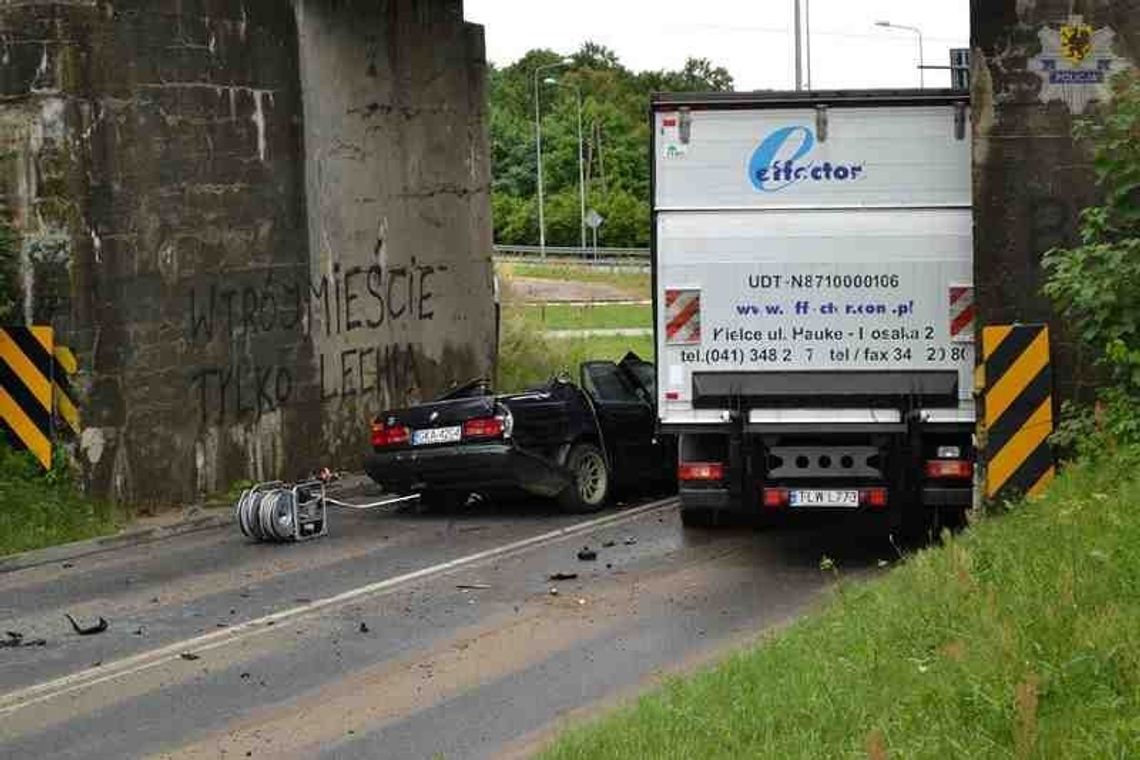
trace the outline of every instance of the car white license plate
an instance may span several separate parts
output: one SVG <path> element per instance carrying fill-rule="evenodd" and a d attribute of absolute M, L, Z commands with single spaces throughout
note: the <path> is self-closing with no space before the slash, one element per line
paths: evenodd
<path fill-rule="evenodd" d="M 834 507 L 857 508 L 859 504 L 859 494 L 857 490 L 824 490 L 812 489 L 810 490 L 791 490 L 789 494 L 789 503 L 791 507 Z"/>
<path fill-rule="evenodd" d="M 447 443 L 460 441 L 462 437 L 462 426 L 451 426 L 447 427 L 413 430 L 412 441 L 413 446 Z"/>

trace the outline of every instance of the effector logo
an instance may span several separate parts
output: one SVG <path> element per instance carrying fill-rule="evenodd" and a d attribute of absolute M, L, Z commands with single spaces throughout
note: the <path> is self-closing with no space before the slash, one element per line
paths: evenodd
<path fill-rule="evenodd" d="M 813 151 L 816 140 L 814 133 L 805 126 L 789 126 L 775 130 L 764 139 L 752 154 L 748 167 L 749 178 L 753 186 L 760 192 L 775 192 L 802 182 L 847 182 L 856 180 L 863 174 L 864 164 L 835 164 L 829 161 L 820 163 L 813 161 L 800 162 Z"/>

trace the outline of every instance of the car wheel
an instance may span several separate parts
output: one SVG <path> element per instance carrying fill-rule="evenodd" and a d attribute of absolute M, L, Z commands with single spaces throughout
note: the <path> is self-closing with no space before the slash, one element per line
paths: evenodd
<path fill-rule="evenodd" d="M 559 503 L 565 511 L 578 513 L 596 511 L 604 506 L 610 494 L 611 479 L 607 465 L 601 451 L 594 444 L 580 443 L 572 448 L 567 459 L 567 467 L 572 477 L 571 483 L 558 495 Z"/>

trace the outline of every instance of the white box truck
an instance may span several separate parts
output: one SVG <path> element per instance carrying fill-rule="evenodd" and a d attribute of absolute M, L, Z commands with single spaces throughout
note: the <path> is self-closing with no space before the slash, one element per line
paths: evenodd
<path fill-rule="evenodd" d="M 653 279 L 659 429 L 678 436 L 678 475 L 683 519 L 688 525 L 714 523 L 729 510 L 765 517 L 819 511 L 853 512 L 894 531 L 958 523 L 972 502 L 974 462 L 974 328 L 971 157 L 968 95 L 956 90 L 787 93 L 657 94 L 651 100 Z"/>

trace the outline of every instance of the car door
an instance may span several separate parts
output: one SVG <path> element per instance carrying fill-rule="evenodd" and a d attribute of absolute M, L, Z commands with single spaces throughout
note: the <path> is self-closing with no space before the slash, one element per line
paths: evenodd
<path fill-rule="evenodd" d="M 594 404 L 606 449 L 611 458 L 616 480 L 635 483 L 639 478 L 650 477 L 657 471 L 658 463 L 651 460 L 655 447 L 653 410 L 647 392 L 615 363 L 607 361 L 585 362 L 581 368 L 582 386 Z"/>

